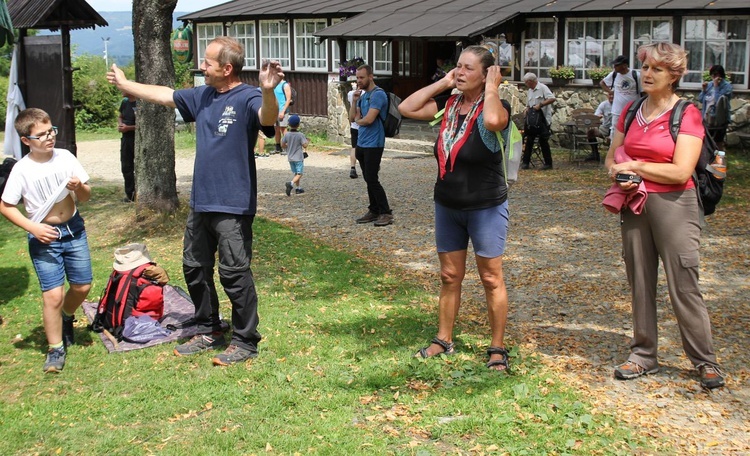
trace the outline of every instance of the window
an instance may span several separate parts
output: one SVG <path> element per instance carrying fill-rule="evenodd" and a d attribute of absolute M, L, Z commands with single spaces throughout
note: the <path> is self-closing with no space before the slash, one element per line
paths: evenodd
<path fill-rule="evenodd" d="M 289 28 L 289 21 L 260 21 L 260 57 L 263 59 L 274 60 L 278 60 L 283 68 L 290 68 L 290 51 Z"/>
<path fill-rule="evenodd" d="M 589 77 L 585 74 L 585 69 L 602 66 L 611 66 L 611 62 L 621 53 L 622 22 L 620 18 L 612 19 L 584 18 L 580 19 L 569 19 L 566 24 L 567 28 L 566 37 L 566 65 L 573 67 L 576 73 L 576 79 L 584 79 Z"/>
<path fill-rule="evenodd" d="M 324 29 L 328 24 L 324 18 L 319 20 L 295 20 L 295 66 L 299 69 L 315 69 L 327 71 L 327 47 L 323 44 L 316 44 L 316 40 L 313 34 L 317 31 Z"/>
<path fill-rule="evenodd" d="M 199 60 L 199 64 L 201 63 L 205 55 L 205 51 L 209 43 L 215 38 L 224 35 L 223 25 L 219 23 L 217 24 L 199 24 L 197 30 L 197 39 L 198 49 L 197 49 Z"/>
<path fill-rule="evenodd" d="M 368 58 L 369 54 L 368 49 L 368 42 L 363 40 L 359 40 L 355 41 L 346 41 L 346 59 L 352 59 L 360 56 L 367 64 L 371 64 Z M 337 41 L 332 40 L 332 51 L 333 69 L 337 70 L 340 63 L 340 54 Z M 332 25 L 343 21 L 343 19 L 332 19 Z"/>
<path fill-rule="evenodd" d="M 633 41 L 632 41 L 630 62 L 632 63 L 631 68 L 640 69 L 642 64 L 637 57 L 638 48 L 642 45 L 657 42 L 672 42 L 672 23 L 670 18 L 635 18 L 632 22 L 632 33 Z"/>
<path fill-rule="evenodd" d="M 374 41 L 374 50 L 373 73 L 392 74 L 392 45 L 391 41 Z"/>
<path fill-rule="evenodd" d="M 235 23 L 229 28 L 228 35 L 235 38 L 243 45 L 245 52 L 245 58 L 244 67 L 257 68 L 256 54 L 255 22 L 243 22 L 241 23 Z"/>
<path fill-rule="evenodd" d="M 544 78 L 548 78 L 548 68 L 552 67 L 557 65 L 557 60 L 556 51 L 557 47 L 556 22 L 552 19 L 529 19 L 525 25 L 523 44 L 523 72 L 533 72 L 539 77 Z"/>
<path fill-rule="evenodd" d="M 683 81 L 687 87 L 696 87 L 700 85 L 702 80 L 702 73 L 707 70 L 713 65 L 718 64 L 722 65 L 727 73 L 731 75 L 733 86 L 740 88 L 748 88 L 747 68 L 748 64 L 750 18 L 746 17 L 722 18 L 684 18 L 683 35 L 684 48 L 688 51 L 688 73 L 683 77 Z"/>
<path fill-rule="evenodd" d="M 424 75 L 423 61 L 422 57 L 424 54 L 424 46 L 422 42 L 399 41 L 397 44 L 399 57 L 398 59 L 399 75 L 403 76 L 420 77 Z"/>

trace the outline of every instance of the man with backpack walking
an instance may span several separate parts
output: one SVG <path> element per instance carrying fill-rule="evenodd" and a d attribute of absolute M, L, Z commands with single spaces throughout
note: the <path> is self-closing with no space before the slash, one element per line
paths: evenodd
<path fill-rule="evenodd" d="M 640 89 L 639 76 L 636 70 L 630 70 L 628 57 L 622 55 L 618 55 L 613 62 L 614 71 L 604 78 L 599 84 L 605 92 L 609 94 L 613 94 L 612 106 L 611 110 L 612 114 L 612 126 L 610 132 L 610 139 L 614 138 L 615 128 L 622 111 L 629 102 L 634 101 L 640 97 Z"/>
<path fill-rule="evenodd" d="M 245 55 L 242 45 L 233 38 L 223 36 L 213 39 L 206 48 L 200 68 L 205 78 L 205 86 L 174 91 L 171 87 L 143 84 L 128 80 L 115 64 L 107 75 L 110 83 L 142 100 L 178 109 L 185 120 L 195 122 L 197 144 L 189 211 L 184 238 L 183 271 L 190 296 L 195 306 L 195 323 L 199 333 L 187 342 L 175 347 L 175 355 L 184 356 L 225 347 L 226 343 L 219 315 L 219 301 L 213 278 L 217 252 L 220 281 L 232 305 L 232 340 L 224 352 L 213 357 L 214 365 L 228 365 L 243 362 L 257 356 L 257 346 L 262 338 L 258 331 L 257 296 L 251 269 L 253 235 L 252 226 L 257 207 L 257 178 L 253 150 L 260 129 L 268 137 L 273 136 L 279 109 L 274 92 L 283 75 L 279 61 L 264 62 L 259 73 L 259 88 L 245 84 L 239 79 Z"/>
<path fill-rule="evenodd" d="M 360 125 L 355 153 L 361 169 L 363 177 L 367 185 L 369 204 L 367 213 L 355 221 L 361 224 L 374 222 L 374 226 L 386 226 L 393 223 L 393 217 L 384 188 L 379 181 L 379 173 L 385 142 L 385 131 L 384 124 L 388 108 L 388 96 L 384 90 L 375 85 L 372 68 L 368 65 L 361 65 L 356 72 L 358 90 L 354 92 L 349 115 L 350 121 Z"/>

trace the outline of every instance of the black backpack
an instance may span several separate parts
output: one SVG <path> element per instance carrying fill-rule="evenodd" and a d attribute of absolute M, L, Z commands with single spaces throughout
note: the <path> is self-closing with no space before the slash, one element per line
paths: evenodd
<path fill-rule="evenodd" d="M 398 109 L 401 100 L 398 96 L 391 92 L 387 92 L 380 88 L 376 90 L 382 90 L 386 93 L 388 101 L 385 119 L 384 121 L 379 114 L 378 117 L 383 123 L 385 137 L 394 137 L 399 134 L 402 117 Z"/>
<path fill-rule="evenodd" d="M 14 165 L 18 162 L 12 157 L 6 157 L 0 166 L 0 197 L 3 192 L 8 178 Z"/>
<path fill-rule="evenodd" d="M 697 190 L 699 204 L 705 216 L 713 213 L 722 196 L 724 180 L 717 179 L 714 175 L 715 170 L 710 166 L 718 147 L 709 133 L 704 122 L 704 137 L 699 158 L 693 173 L 693 177 Z M 683 116 L 690 102 L 681 98 L 674 106 L 669 118 L 670 132 L 672 139 L 676 142 Z M 646 96 L 634 101 L 627 110 L 624 126 L 624 132 L 627 132 Z"/>
<path fill-rule="evenodd" d="M 291 94 L 289 102 L 289 106 L 291 106 L 295 104 L 297 96 L 297 92 L 296 89 L 287 82 L 285 83 L 290 86 L 290 90 Z"/>
<path fill-rule="evenodd" d="M 535 135 L 541 135 L 547 132 L 547 128 L 546 120 L 542 109 L 537 110 L 530 106 L 527 110 L 524 121 L 524 133 Z"/>

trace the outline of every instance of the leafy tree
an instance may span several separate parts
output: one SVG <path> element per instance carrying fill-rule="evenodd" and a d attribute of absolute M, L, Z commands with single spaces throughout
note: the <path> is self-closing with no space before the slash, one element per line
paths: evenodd
<path fill-rule="evenodd" d="M 173 50 L 172 56 L 175 72 L 175 89 L 187 88 L 193 86 L 193 77 L 191 71 L 192 65 L 192 61 L 187 63 L 180 63 L 177 59 L 176 55 Z"/>
<path fill-rule="evenodd" d="M 85 54 L 75 58 L 72 65 L 77 69 L 73 74 L 74 103 L 76 107 L 75 116 L 76 128 L 84 130 L 115 129 L 117 120 L 119 103 L 122 98 L 122 94 L 113 85 L 109 84 L 106 78 L 107 67 L 105 62 L 100 56 Z M 132 64 L 122 69 L 131 77 L 135 74 Z"/>

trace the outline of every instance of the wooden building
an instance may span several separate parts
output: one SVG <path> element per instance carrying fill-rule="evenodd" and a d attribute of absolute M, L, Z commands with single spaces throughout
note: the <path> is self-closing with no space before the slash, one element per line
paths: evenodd
<path fill-rule="evenodd" d="M 432 0 L 387 0 L 383 2 L 356 0 L 312 0 L 292 3 L 273 0 L 236 0 L 185 15 L 179 19 L 193 22 L 197 66 L 208 42 L 214 37 L 225 34 L 239 39 L 246 47 L 246 63 L 243 79 L 254 82 L 263 59 L 279 59 L 287 75 L 287 80 L 298 89 L 299 99 L 295 107 L 301 114 L 326 116 L 328 82 L 339 79 L 339 61 L 360 56 L 373 67 L 379 84 L 403 97 L 429 83 L 439 57 L 450 60 L 466 45 L 492 41 L 498 50 L 498 60 L 508 80 L 518 81 L 528 71 L 537 73 L 543 82 L 548 82 L 548 68 L 560 65 L 574 66 L 576 74 L 574 83 L 591 84 L 587 69 L 610 65 L 618 54 L 630 55 L 632 66 L 638 65 L 635 53 L 639 45 L 656 41 L 669 41 L 681 44 L 690 52 L 688 72 L 681 82 L 681 90 L 700 90 L 702 73 L 714 64 L 722 64 L 731 75 L 736 96 L 747 98 L 750 76 L 750 3 L 746 0 L 661 0 L 654 4 L 647 0 L 522 0 L 457 0 L 449 2 Z"/>

